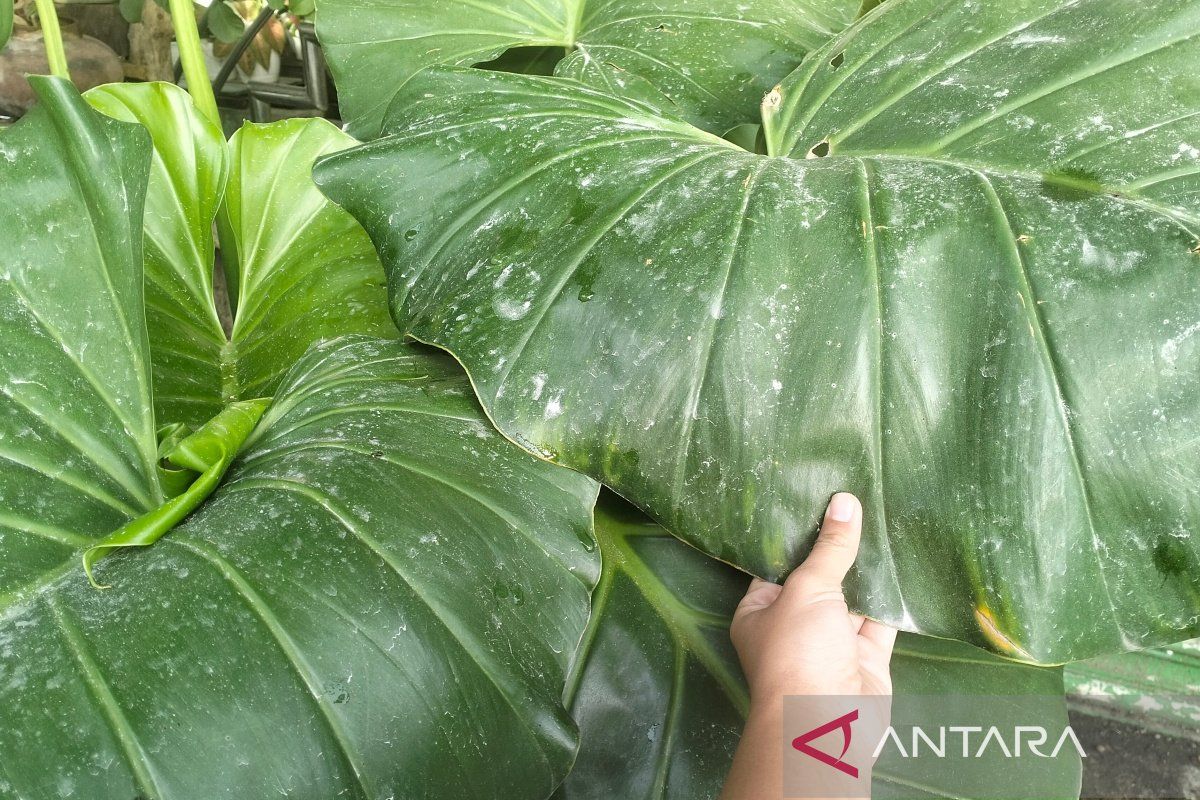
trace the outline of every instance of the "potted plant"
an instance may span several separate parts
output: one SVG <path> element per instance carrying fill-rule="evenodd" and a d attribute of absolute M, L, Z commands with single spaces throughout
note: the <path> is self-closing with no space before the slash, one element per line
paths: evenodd
<path fill-rule="evenodd" d="M 237 72 L 244 82 L 274 83 L 278 80 L 281 60 L 287 37 L 284 20 L 273 14 L 267 18 L 254 35 L 238 61 Z M 205 24 L 214 37 L 213 54 L 219 60 L 224 60 L 233 50 L 236 42 L 242 38 L 267 6 L 264 0 L 214 0 L 205 17 Z"/>

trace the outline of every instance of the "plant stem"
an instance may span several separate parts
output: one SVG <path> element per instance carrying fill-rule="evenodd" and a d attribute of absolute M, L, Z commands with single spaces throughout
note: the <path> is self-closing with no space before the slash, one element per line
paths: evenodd
<path fill-rule="evenodd" d="M 53 0 L 34 0 L 42 33 L 51 75 L 70 80 L 68 65 L 65 53 L 61 31 Z"/>
<path fill-rule="evenodd" d="M 220 128 L 221 123 L 212 87 L 209 78 L 196 22 L 192 0 L 169 0 L 169 8 L 183 72 L 190 95 L 201 113 Z"/>
<path fill-rule="evenodd" d="M 209 78 L 195 17 L 192 0 L 169 0 L 169 7 L 183 72 L 189 92 L 198 110 L 224 134 L 212 84 Z M 228 275 L 229 264 L 236 264 L 237 255 L 227 203 L 222 202 L 217 211 L 216 225 L 218 246 Z M 224 0 L 212 0 L 220 3 Z"/>

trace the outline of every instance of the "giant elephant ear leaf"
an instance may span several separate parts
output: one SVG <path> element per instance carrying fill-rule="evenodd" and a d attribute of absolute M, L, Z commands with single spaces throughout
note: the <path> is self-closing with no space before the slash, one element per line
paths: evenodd
<path fill-rule="evenodd" d="M 5 595 L 57 568 L 79 567 L 75 549 L 98 532 L 106 533 L 161 501 L 155 470 L 156 446 L 147 337 L 142 311 L 141 216 L 151 145 L 142 130 L 93 115 L 66 81 L 35 77 L 32 82 L 41 102 L 0 138 L 0 197 L 5 210 L 0 222 L 5 247 L 0 248 L 0 498 L 0 537 L 5 555 L 0 561 L 0 595 Z"/>
<path fill-rule="evenodd" d="M 665 5 L 657 0 L 531 0 L 519 4 L 497 0 L 452 0 L 436 3 L 420 0 L 368 2 L 361 0 L 324 0 L 317 20 L 318 32 L 337 82 L 342 110 L 354 135 L 364 138 L 376 137 L 390 101 L 413 75 L 430 65 L 464 65 L 489 61 L 511 47 L 563 47 L 577 58 L 604 61 L 660 86 L 695 124 L 719 133 L 745 121 L 764 91 L 798 64 L 803 56 L 850 23 L 859 5 L 853 0 L 676 0 Z"/>
<path fill-rule="evenodd" d="M 604 564 L 593 602 L 593 615 L 571 669 L 565 698 L 580 726 L 581 748 L 574 768 L 555 800 L 685 800 L 717 797 L 725 780 L 749 706 L 748 692 L 729 638 L 729 621 L 748 584 L 748 576 L 683 544 L 617 498 L 603 495 L 596 511 L 596 532 Z M 1013 663 L 964 644 L 901 633 L 891 661 L 894 693 L 911 699 L 898 705 L 892 721 L 903 738 L 910 734 L 906 726 L 944 719 L 947 705 L 982 707 L 979 702 L 949 699 L 1006 696 L 1019 697 L 1020 724 L 1037 724 L 1056 735 L 1068 723 L 1061 668 L 1036 668 Z M 1014 772 L 1008 759 L 987 759 L 967 769 L 948 768 L 946 762 L 928 758 L 905 759 L 891 747 L 873 770 L 872 798 L 982 797 L 1003 785 L 1014 797 L 1077 798 L 1082 764 L 1073 748 Z M 925 715 L 927 703 L 940 699 L 942 714 Z M 990 709 L 1007 707 L 1007 698 Z"/>
<path fill-rule="evenodd" d="M 91 800 L 253 798 L 283 795 L 304 799 L 442 796 L 542 800 L 564 779 L 576 751 L 576 731 L 560 700 L 568 660 L 583 631 L 599 564 L 590 524 L 597 486 L 587 477 L 541 462 L 508 443 L 488 425 L 460 368 L 446 355 L 391 340 L 344 336 L 313 349 L 279 380 L 276 400 L 231 405 L 189 438 L 181 425 L 164 426 L 163 451 L 181 471 L 199 473 L 189 487 L 160 485 L 145 318 L 142 300 L 142 213 L 152 145 L 142 128 L 97 114 L 65 81 L 34 79 L 42 103 L 0 138 L 0 229 L 9 245 L 0 252 L 0 738 L 4 793 L 19 797 L 74 796 Z M 94 566 L 105 591 L 89 587 L 80 559 L 89 548 L 146 543 L 137 537 L 104 538 L 131 520 L 175 522 L 180 501 L 192 515 L 149 547 L 125 548 Z"/>
<path fill-rule="evenodd" d="M 88 102 L 110 116 L 142 124 L 150 131 L 155 147 L 146 212 L 146 303 L 159 420 L 200 425 L 228 402 L 272 394 L 282 375 L 313 342 L 345 334 L 392 335 L 395 328 L 387 318 L 382 270 L 365 233 L 350 216 L 320 195 L 308 174 L 314 158 L 355 144 L 353 139 L 322 119 L 293 119 L 266 125 L 244 125 L 227 144 L 220 130 L 199 113 L 186 92 L 168 83 L 106 85 L 87 92 Z M 223 331 L 213 292 L 214 245 L 212 229 L 223 201 L 227 206 L 232 252 L 222 253 L 230 292 L 234 299 L 232 333 Z"/>
<path fill-rule="evenodd" d="M 890 0 L 802 66 L 765 104 L 773 156 L 756 156 L 643 104 L 565 80 L 459 70 L 428 72 L 410 81 L 393 110 L 398 133 L 319 163 L 317 182 L 369 229 L 390 272 L 394 316 L 411 335 L 450 350 L 464 363 L 491 418 L 513 441 L 597 477 L 704 551 L 768 578 L 784 575 L 803 557 L 830 493 L 851 489 L 866 500 L 865 545 L 849 587 L 856 608 L 903 628 L 978 643 L 1019 659 L 1048 663 L 1185 638 L 1200 631 L 1200 435 L 1200 193 L 1200 116 L 1187 112 L 1199 103 L 1200 14 L 1194 4 L 1157 0 L 1120 15 L 1102 0 L 1041 0 L 943 20 L 930 0 Z M 1024 60 L 1016 70 L 1000 66 L 1013 50 Z"/>

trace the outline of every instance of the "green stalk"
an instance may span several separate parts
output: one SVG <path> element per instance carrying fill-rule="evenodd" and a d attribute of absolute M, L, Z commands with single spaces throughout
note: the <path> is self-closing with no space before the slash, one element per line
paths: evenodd
<path fill-rule="evenodd" d="M 53 0 L 35 0 L 35 3 L 51 75 L 70 80 L 69 70 L 65 53 L 60 25 Z"/>
<path fill-rule="evenodd" d="M 169 0 L 169 9 L 179 51 L 180 61 L 189 92 L 198 110 L 219 129 L 223 129 L 213 89 L 208 74 L 195 17 L 192 0 Z M 237 255 L 227 203 L 222 202 L 218 209 L 216 221 L 217 242 L 228 276 L 231 263 L 236 265 Z M 212 0 L 220 3 L 224 0 Z"/>
<path fill-rule="evenodd" d="M 4 48 L 8 41 L 13 31 L 13 26 L 14 22 L 13 17 L 14 11 L 13 0 L 0 0 L 0 51 Z"/>
<path fill-rule="evenodd" d="M 195 17 L 192 0 L 169 0 L 169 8 L 183 72 L 189 92 L 199 111 L 220 129 L 221 123 L 214 93 L 209 79 Z"/>

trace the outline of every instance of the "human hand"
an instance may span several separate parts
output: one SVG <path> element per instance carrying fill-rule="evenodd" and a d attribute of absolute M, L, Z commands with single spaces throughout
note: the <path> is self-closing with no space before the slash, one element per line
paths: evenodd
<path fill-rule="evenodd" d="M 848 611 L 841 583 L 857 556 L 862 520 L 862 507 L 854 496 L 840 492 L 832 498 L 813 551 L 782 585 L 755 579 L 735 612 L 730 634 L 751 688 L 750 715 L 721 796 L 722 800 L 765 800 L 782 796 L 782 764 L 783 698 L 788 695 L 820 695 L 834 697 L 883 694 L 890 709 L 891 682 L 889 668 L 896 630 Z M 863 785 L 870 787 L 870 767 L 863 764 Z"/>
<path fill-rule="evenodd" d="M 730 633 L 750 686 L 752 705 L 779 700 L 785 695 L 891 695 L 890 658 L 897 632 L 888 626 L 849 612 L 842 590 L 842 581 L 857 557 L 862 521 L 862 506 L 852 494 L 838 493 L 831 499 L 817 540 L 808 558 L 780 585 L 755 578 L 735 612 Z"/>

